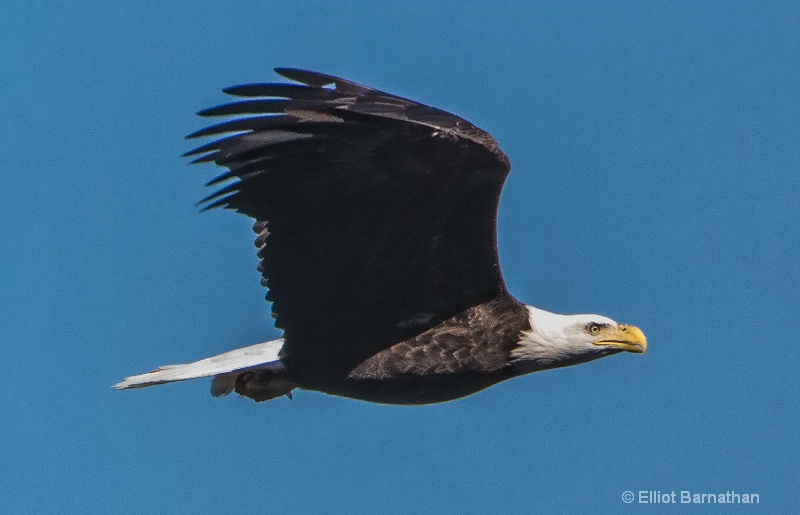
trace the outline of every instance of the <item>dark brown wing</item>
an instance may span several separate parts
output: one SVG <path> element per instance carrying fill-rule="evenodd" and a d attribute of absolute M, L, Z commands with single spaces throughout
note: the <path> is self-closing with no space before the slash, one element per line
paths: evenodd
<path fill-rule="evenodd" d="M 277 69 L 277 73 L 303 84 L 254 84 L 228 88 L 226 92 L 250 99 L 201 111 L 202 116 L 248 115 L 193 133 L 190 137 L 235 133 L 188 153 L 203 154 L 196 162 L 214 162 L 230 170 L 208 184 L 231 180 L 230 184 L 205 199 L 209 207 L 223 206 L 255 218 L 262 272 L 278 327 L 285 331 L 284 360 L 310 368 L 349 368 L 396 342 L 415 335 L 465 309 L 505 292 L 496 251 L 496 212 L 501 189 L 509 170 L 509 162 L 490 135 L 453 114 L 331 76 L 292 69 Z"/>

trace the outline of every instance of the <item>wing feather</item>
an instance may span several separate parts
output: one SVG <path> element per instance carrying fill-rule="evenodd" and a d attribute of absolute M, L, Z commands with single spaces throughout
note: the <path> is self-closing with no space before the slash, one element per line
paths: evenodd
<path fill-rule="evenodd" d="M 511 165 L 492 137 L 465 120 L 441 110 L 330 75 L 282 67 L 276 72 L 301 84 L 249 84 L 225 89 L 228 93 L 249 99 L 200 111 L 203 116 L 255 115 L 235 118 L 191 134 L 191 138 L 232 133 L 186 154 L 205 154 L 194 162 L 213 161 L 229 170 L 209 182 L 209 186 L 232 181 L 204 199 L 207 208 L 223 206 L 255 218 L 259 264 L 277 326 L 285 330 L 284 361 L 302 362 L 302 369 L 349 367 L 402 339 L 411 337 L 463 310 L 505 292 L 496 251 L 496 214 L 499 195 Z"/>

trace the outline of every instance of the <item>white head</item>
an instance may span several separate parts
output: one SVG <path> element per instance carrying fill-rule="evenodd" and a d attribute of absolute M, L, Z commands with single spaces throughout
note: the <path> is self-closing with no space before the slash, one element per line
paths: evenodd
<path fill-rule="evenodd" d="M 565 366 L 580 363 L 623 351 L 638 353 L 645 353 L 647 346 L 645 335 L 637 327 L 618 323 L 604 316 L 591 314 L 563 315 L 553 313 L 527 305 L 531 330 L 523 332 L 517 347 L 510 353 L 514 363 L 525 368 L 541 369 Z"/>

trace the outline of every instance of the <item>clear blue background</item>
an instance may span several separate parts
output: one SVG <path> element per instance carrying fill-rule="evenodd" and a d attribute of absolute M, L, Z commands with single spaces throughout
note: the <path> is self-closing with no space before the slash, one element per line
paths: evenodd
<path fill-rule="evenodd" d="M 743 513 L 789 513 L 800 505 L 798 354 L 800 218 L 800 9 L 796 2 L 281 2 L 5 2 L 0 20 L 0 188 L 0 513 L 396 513 L 673 512 L 681 508 L 622 504 L 622 491 L 758 492 L 761 505 L 737 507 Z M 455 112 L 493 133 L 514 164 L 500 207 L 500 251 L 508 287 L 522 301 L 558 312 L 595 312 L 641 326 L 651 345 L 646 356 L 626 354 L 567 369 L 530 375 L 456 402 L 426 407 L 381 406 L 306 392 L 258 406 L 245 398 L 211 399 L 207 380 L 124 393 L 110 390 L 121 377 L 276 337 L 260 285 L 249 220 L 230 212 L 199 213 L 193 203 L 206 194 L 202 185 L 217 169 L 185 166 L 183 135 L 204 126 L 193 112 L 226 100 L 220 89 L 233 84 L 274 80 L 272 66 L 303 67 L 333 73 Z"/>

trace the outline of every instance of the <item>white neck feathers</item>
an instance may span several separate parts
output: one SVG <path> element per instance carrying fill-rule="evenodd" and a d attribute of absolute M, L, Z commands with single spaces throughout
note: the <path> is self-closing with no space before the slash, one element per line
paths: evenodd
<path fill-rule="evenodd" d="M 527 306 L 531 330 L 522 332 L 517 346 L 511 353 L 511 358 L 516 362 L 527 362 L 538 367 L 557 366 L 562 363 L 573 360 L 577 357 L 600 351 L 595 346 L 588 343 L 581 330 L 583 320 L 588 315 L 563 315 L 550 312 L 531 306 Z"/>

